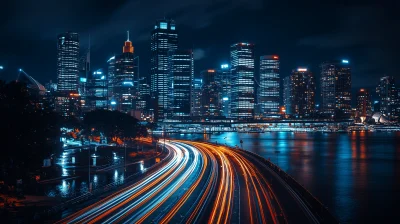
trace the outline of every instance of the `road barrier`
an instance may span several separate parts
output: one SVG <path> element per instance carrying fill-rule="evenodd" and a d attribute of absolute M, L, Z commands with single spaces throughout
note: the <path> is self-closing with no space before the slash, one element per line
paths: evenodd
<path fill-rule="evenodd" d="M 261 156 L 255 153 L 245 150 L 241 149 L 237 149 L 230 147 L 231 149 L 239 151 L 251 156 L 257 160 L 261 162 L 268 167 L 282 178 L 288 186 L 292 188 L 300 197 L 317 219 L 321 223 L 339 223 L 338 219 L 328 210 L 326 206 L 325 206 L 315 197 L 306 189 L 292 177 L 284 171 L 278 166 Z"/>

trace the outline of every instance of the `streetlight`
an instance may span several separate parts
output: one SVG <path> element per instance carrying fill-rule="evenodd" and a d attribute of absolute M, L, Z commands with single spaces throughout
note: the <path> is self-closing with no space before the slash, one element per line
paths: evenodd
<path fill-rule="evenodd" d="M 225 143 L 225 145 L 227 145 L 226 138 L 228 137 L 224 137 Z"/>
<path fill-rule="evenodd" d="M 243 140 L 241 138 L 240 142 L 242 150 L 243 150 Z"/>

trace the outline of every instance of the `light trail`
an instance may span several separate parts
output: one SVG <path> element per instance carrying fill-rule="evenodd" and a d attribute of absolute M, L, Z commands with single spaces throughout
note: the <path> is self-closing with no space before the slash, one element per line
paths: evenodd
<path fill-rule="evenodd" d="M 169 160 L 163 165 L 136 183 L 117 192 L 63 219 L 58 223 L 147 223 L 151 222 L 162 223 L 228 223 L 232 222 L 249 223 L 279 223 L 277 212 L 283 214 L 279 203 L 267 180 L 259 170 L 240 152 L 224 146 L 218 146 L 208 143 L 178 140 L 165 142 L 165 145 L 169 152 Z M 234 189 L 241 185 L 244 189 Z M 234 204 L 235 201 L 244 202 Z M 180 191 L 184 187 L 185 191 Z"/>

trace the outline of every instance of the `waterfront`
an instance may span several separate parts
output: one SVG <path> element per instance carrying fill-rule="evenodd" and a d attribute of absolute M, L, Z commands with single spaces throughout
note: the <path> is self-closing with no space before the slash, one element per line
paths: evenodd
<path fill-rule="evenodd" d="M 240 147 L 240 140 L 243 140 L 243 148 L 249 150 L 269 159 L 291 175 L 308 189 L 319 199 L 343 222 L 348 223 L 381 222 L 390 218 L 397 218 L 396 211 L 396 202 L 400 197 L 400 142 L 396 142 L 396 138 L 400 137 L 400 133 L 373 133 L 363 132 L 341 133 L 304 133 L 282 132 L 258 133 L 242 133 L 231 132 L 222 134 L 206 135 L 170 135 L 174 138 L 206 140 Z"/>

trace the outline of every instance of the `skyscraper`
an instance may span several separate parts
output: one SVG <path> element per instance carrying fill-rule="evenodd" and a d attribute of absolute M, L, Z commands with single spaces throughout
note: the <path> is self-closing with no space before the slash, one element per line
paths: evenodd
<path fill-rule="evenodd" d="M 285 108 L 286 111 L 285 112 L 286 114 L 290 114 L 292 113 L 291 108 L 292 89 L 292 87 L 291 76 L 289 75 L 283 79 L 283 101 Z"/>
<path fill-rule="evenodd" d="M 290 110 L 293 115 L 300 118 L 305 117 L 310 117 L 315 111 L 315 82 L 313 74 L 305 68 L 299 68 L 292 71 L 290 78 L 291 82 L 291 95 Z"/>
<path fill-rule="evenodd" d="M 218 79 L 218 74 L 217 70 L 213 69 L 209 69 L 201 72 L 201 76 L 203 81 L 202 90 L 202 98 L 201 102 L 202 106 L 202 116 L 211 117 L 222 116 L 222 98 L 221 96 L 222 94 L 220 82 Z"/>
<path fill-rule="evenodd" d="M 279 110 L 280 96 L 280 92 L 279 57 L 276 55 L 269 55 L 265 56 L 260 56 L 260 79 L 258 91 L 258 104 L 260 105 L 261 113 L 262 117 L 266 117 L 269 115 L 274 115 L 278 114 Z"/>
<path fill-rule="evenodd" d="M 366 117 L 367 115 L 371 115 L 372 110 L 371 103 L 371 96 L 368 90 L 364 89 L 360 89 L 357 95 L 357 108 L 358 116 L 361 117 Z"/>
<path fill-rule="evenodd" d="M 135 86 L 135 82 L 134 65 L 134 49 L 132 43 L 129 39 L 129 31 L 128 36 L 125 42 L 122 50 L 122 54 L 115 56 L 114 73 L 110 75 L 114 76 L 112 80 L 111 79 L 113 89 L 112 92 L 113 96 L 112 107 L 122 112 L 126 113 L 131 111 L 134 107 L 134 97 L 136 96 L 137 86 Z M 109 74 L 112 67 L 112 59 L 109 63 Z"/>
<path fill-rule="evenodd" d="M 106 110 L 108 107 L 108 82 L 106 74 L 102 69 L 98 69 L 88 76 L 86 84 L 86 98 L 85 102 L 86 104 L 86 108 L 90 111 L 98 109 L 102 109 Z"/>
<path fill-rule="evenodd" d="M 193 54 L 192 50 L 172 50 L 168 52 L 169 58 L 169 66 L 168 70 L 170 73 L 168 86 L 170 87 L 167 97 L 169 106 L 167 111 L 165 107 L 163 111 L 168 113 L 167 117 L 171 117 L 179 119 L 184 119 L 190 117 L 191 113 L 191 100 L 193 95 L 192 92 L 192 88 L 194 76 Z"/>
<path fill-rule="evenodd" d="M 390 117 L 397 116 L 399 116 L 397 109 L 399 102 L 398 90 L 395 85 L 395 81 L 394 77 L 390 76 L 385 76 L 380 78 L 379 84 L 376 89 L 377 95 L 379 96 L 380 100 L 380 112 Z"/>
<path fill-rule="evenodd" d="M 65 92 L 69 93 L 71 91 L 78 92 L 78 86 L 79 68 L 78 70 L 79 62 L 79 34 L 72 32 L 68 32 L 58 35 L 57 40 L 57 71 L 58 83 L 57 92 Z"/>
<path fill-rule="evenodd" d="M 154 95 L 158 102 L 157 102 L 155 110 L 155 114 L 158 116 L 156 120 L 165 118 L 167 114 L 168 104 L 168 95 L 169 87 L 168 85 L 170 72 L 168 70 L 169 66 L 168 57 L 168 52 L 171 50 L 176 50 L 178 47 L 178 35 L 176 29 L 175 22 L 172 20 L 167 20 L 159 20 L 151 33 L 151 68 L 150 72 L 151 76 L 151 89 L 152 95 Z"/>
<path fill-rule="evenodd" d="M 195 78 L 193 84 L 193 93 L 191 103 L 191 113 L 193 117 L 197 117 L 201 116 L 201 112 L 202 88 L 202 79 L 198 78 Z"/>
<path fill-rule="evenodd" d="M 231 62 L 232 81 L 231 82 L 232 87 L 231 90 L 232 94 L 231 109 L 231 117 L 238 119 L 243 119 L 252 118 L 254 113 L 255 94 L 254 87 L 254 44 L 248 43 L 236 43 L 231 46 L 230 54 Z"/>
<path fill-rule="evenodd" d="M 228 117 L 232 116 L 231 115 L 231 103 L 230 105 L 231 99 L 231 73 L 230 68 L 228 64 L 222 64 L 220 69 L 218 72 L 218 81 L 220 82 L 222 93 L 222 106 L 223 116 Z"/>
<path fill-rule="evenodd" d="M 71 32 L 67 32 L 62 34 L 58 35 L 57 40 L 57 75 L 58 81 L 56 97 L 55 104 L 55 108 L 61 115 L 65 117 L 71 116 L 80 116 L 80 100 L 78 78 L 79 80 L 79 34 Z"/>
<path fill-rule="evenodd" d="M 321 85 L 322 105 L 321 109 L 323 113 L 331 115 L 335 115 L 337 111 L 341 111 L 345 116 L 349 117 L 351 112 L 351 70 L 348 60 L 342 60 L 340 61 L 333 61 L 325 62 L 321 64 Z"/>

